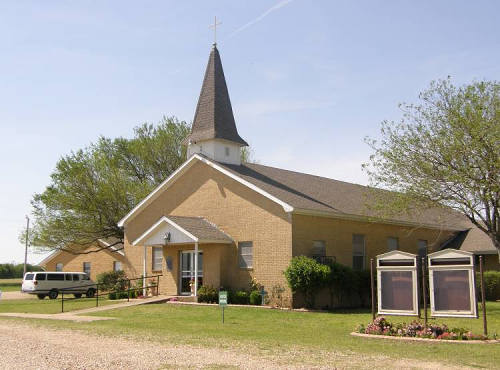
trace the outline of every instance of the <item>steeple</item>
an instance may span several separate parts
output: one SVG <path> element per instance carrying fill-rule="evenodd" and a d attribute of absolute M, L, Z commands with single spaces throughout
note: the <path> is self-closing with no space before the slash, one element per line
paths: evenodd
<path fill-rule="evenodd" d="M 237 131 L 219 52 L 214 42 L 209 58 L 196 110 L 191 133 L 186 139 L 188 146 L 188 155 L 196 153 L 201 153 L 221 162 L 234 163 L 237 154 L 239 164 L 239 150 L 241 146 L 248 146 L 247 142 L 240 137 Z M 222 157 L 216 153 L 223 154 Z"/>

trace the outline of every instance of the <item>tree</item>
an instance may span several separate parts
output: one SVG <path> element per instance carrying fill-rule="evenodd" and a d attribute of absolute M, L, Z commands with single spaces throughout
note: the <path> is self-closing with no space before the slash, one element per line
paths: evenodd
<path fill-rule="evenodd" d="M 500 83 L 495 81 L 481 81 L 457 87 L 449 79 L 432 82 L 429 88 L 419 95 L 420 104 L 400 104 L 403 114 L 401 122 L 383 121 L 381 131 L 382 140 L 366 139 L 374 151 L 369 163 L 364 165 L 373 185 L 383 187 L 397 192 L 393 202 L 384 201 L 384 207 L 393 210 L 416 205 L 420 207 L 449 207 L 464 215 L 490 238 L 500 254 L 500 218 L 499 213 L 500 191 Z"/>
<path fill-rule="evenodd" d="M 75 253 L 82 253 L 83 248 L 101 239 L 112 237 L 118 238 L 116 244 L 123 241 L 123 230 L 117 226 L 118 221 L 124 216 L 157 185 L 166 178 L 185 161 L 186 155 L 185 147 L 181 143 L 191 129 L 188 124 L 173 117 L 164 118 L 157 126 L 146 124 L 135 128 L 133 139 L 119 138 L 112 140 L 103 136 L 95 143 L 61 158 L 51 176 L 51 183 L 43 193 L 35 194 L 32 200 L 33 212 L 35 220 L 33 229 L 34 239 L 33 244 L 65 250 Z"/>

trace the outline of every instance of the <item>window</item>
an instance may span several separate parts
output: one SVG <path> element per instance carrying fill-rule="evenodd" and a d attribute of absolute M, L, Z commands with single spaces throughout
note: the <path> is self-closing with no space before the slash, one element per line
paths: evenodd
<path fill-rule="evenodd" d="M 35 279 L 38 280 L 42 280 L 40 281 L 46 280 L 46 274 L 44 273 L 37 273 Z"/>
<path fill-rule="evenodd" d="M 55 267 L 55 271 L 59 272 L 62 271 L 63 271 L 63 264 L 61 263 L 57 263 Z"/>
<path fill-rule="evenodd" d="M 230 154 L 230 148 L 229 147 L 225 147 L 225 156 L 229 156 Z"/>
<path fill-rule="evenodd" d="M 66 274 L 47 274 L 47 280 L 52 281 L 64 281 L 65 275 Z"/>
<path fill-rule="evenodd" d="M 83 262 L 83 272 L 87 274 L 88 275 L 90 275 L 91 269 L 91 263 L 89 262 Z"/>
<path fill-rule="evenodd" d="M 152 250 L 152 270 L 155 271 L 160 271 L 162 270 L 163 252 L 163 248 L 161 247 L 153 247 Z"/>
<path fill-rule="evenodd" d="M 326 245 L 325 241 L 321 240 L 316 240 L 314 241 L 313 242 L 313 253 L 312 251 L 313 256 L 326 256 Z"/>
<path fill-rule="evenodd" d="M 365 236 L 360 234 L 353 234 L 352 238 L 353 256 L 353 269 L 358 270 L 363 270 L 365 267 Z"/>
<path fill-rule="evenodd" d="M 239 267 L 242 268 L 252 268 L 253 266 L 253 243 L 251 242 L 239 242 L 238 245 L 239 263 Z"/>
<path fill-rule="evenodd" d="M 122 269 L 121 262 L 119 261 L 114 261 L 113 264 L 113 271 L 121 271 Z"/>
<path fill-rule="evenodd" d="M 425 240 L 418 240 L 417 242 L 418 250 L 419 262 L 423 261 L 422 260 L 423 257 L 424 259 L 427 255 L 428 250 L 427 249 L 427 241 Z"/>
<path fill-rule="evenodd" d="M 388 237 L 387 240 L 387 247 L 388 251 L 392 251 L 400 249 L 399 248 L 398 238 L 392 237 Z"/>
<path fill-rule="evenodd" d="M 26 274 L 24 280 L 33 280 L 34 274 Z"/>
<path fill-rule="evenodd" d="M 73 281 L 79 281 L 80 279 L 80 275 L 78 274 L 73 274 Z"/>
<path fill-rule="evenodd" d="M 72 274 L 65 274 L 65 280 L 68 281 L 72 281 Z"/>

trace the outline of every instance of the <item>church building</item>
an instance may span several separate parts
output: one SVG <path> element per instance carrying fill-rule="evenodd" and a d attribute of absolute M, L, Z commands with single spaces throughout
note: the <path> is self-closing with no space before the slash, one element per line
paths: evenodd
<path fill-rule="evenodd" d="M 428 253 L 450 247 L 469 251 L 487 256 L 487 269 L 499 269 L 498 256 L 490 239 L 461 215 L 442 209 L 424 210 L 417 214 L 380 218 L 367 204 L 372 190 L 364 186 L 252 163 L 242 163 L 240 150 L 249 144 L 238 133 L 218 49 L 215 43 L 210 54 L 190 134 L 185 140 L 188 159 L 118 223 L 124 230 L 123 261 L 122 266 L 130 277 L 161 274 L 159 289 L 161 294 L 194 296 L 201 285 L 247 290 L 254 279 L 269 292 L 278 285 L 286 289 L 289 304 L 296 305 L 301 304 L 290 292 L 283 272 L 289 265 L 293 256 L 307 255 L 322 263 L 334 261 L 358 269 L 368 269 L 370 259 L 381 253 L 396 249 L 424 256 Z"/>

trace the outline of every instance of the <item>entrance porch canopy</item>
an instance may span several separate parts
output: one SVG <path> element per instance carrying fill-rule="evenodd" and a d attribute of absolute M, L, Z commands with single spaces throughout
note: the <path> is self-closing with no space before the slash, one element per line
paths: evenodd
<path fill-rule="evenodd" d="M 134 245 L 142 245 L 147 246 L 175 244 L 191 244 L 195 243 L 212 244 L 233 244 L 233 239 L 214 225 L 202 217 L 195 217 L 173 216 L 168 215 L 162 217 L 139 237 L 131 243 Z"/>
<path fill-rule="evenodd" d="M 234 242 L 232 238 L 207 220 L 201 217 L 195 217 L 173 216 L 170 215 L 162 217 L 139 237 L 131 243 L 134 245 L 143 245 L 144 249 L 143 276 L 146 276 L 146 247 L 158 245 L 165 246 L 172 244 L 195 244 L 195 250 L 194 267 L 195 273 L 195 288 L 194 295 L 197 296 L 198 286 L 198 261 L 199 255 L 198 251 L 200 243 L 207 244 L 231 244 Z"/>

